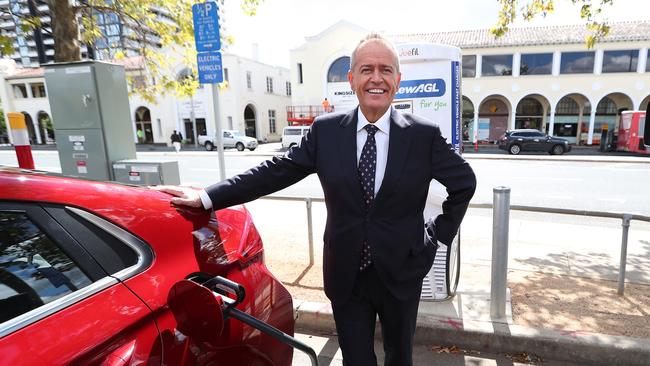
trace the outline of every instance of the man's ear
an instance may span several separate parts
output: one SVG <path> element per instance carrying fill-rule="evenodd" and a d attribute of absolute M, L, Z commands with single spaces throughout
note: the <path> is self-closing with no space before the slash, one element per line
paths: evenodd
<path fill-rule="evenodd" d="M 348 76 L 348 80 L 351 85 L 352 85 L 353 77 L 352 72 L 353 71 L 349 70 L 347 76 Z"/>

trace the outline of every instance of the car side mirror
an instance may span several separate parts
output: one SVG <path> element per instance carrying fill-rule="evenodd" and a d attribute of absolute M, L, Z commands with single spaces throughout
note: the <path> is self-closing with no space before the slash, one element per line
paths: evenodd
<path fill-rule="evenodd" d="M 221 335 L 224 327 L 223 302 L 221 298 L 217 296 L 209 289 L 196 282 L 189 280 L 181 280 L 172 286 L 169 292 L 167 302 L 177 323 L 177 330 L 187 336 L 199 341 L 210 341 Z"/>

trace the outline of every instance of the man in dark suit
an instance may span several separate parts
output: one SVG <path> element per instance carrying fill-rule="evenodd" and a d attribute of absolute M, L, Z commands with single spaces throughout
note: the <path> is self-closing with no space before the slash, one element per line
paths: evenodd
<path fill-rule="evenodd" d="M 294 147 L 281 157 L 275 157 L 242 174 L 210 186 L 199 192 L 179 188 L 163 190 L 178 196 L 171 200 L 175 204 L 217 209 L 249 201 L 282 189 L 314 173 L 318 174 L 324 193 L 328 213 L 324 237 L 324 289 L 331 302 L 345 366 L 377 365 L 373 345 L 376 317 L 381 321 L 386 365 L 412 365 L 412 343 L 423 278 L 432 266 L 438 243 L 451 244 L 475 190 L 476 182 L 474 172 L 443 138 L 439 128 L 431 122 L 411 114 L 400 114 L 390 106 L 399 85 L 400 77 L 398 55 L 393 45 L 377 34 L 371 34 L 361 41 L 352 54 L 349 81 L 359 100 L 359 108 L 347 113 L 331 113 L 316 119 L 299 147 Z M 437 180 L 447 188 L 448 196 L 443 205 L 443 213 L 426 225 L 422 216 L 431 179 Z"/>

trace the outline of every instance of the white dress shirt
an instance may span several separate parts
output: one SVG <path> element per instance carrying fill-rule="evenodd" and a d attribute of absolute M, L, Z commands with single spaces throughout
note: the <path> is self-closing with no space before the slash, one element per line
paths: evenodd
<path fill-rule="evenodd" d="M 385 174 L 387 162 L 389 144 L 390 122 L 391 107 L 375 122 L 372 124 L 379 129 L 375 134 L 376 148 L 377 155 L 374 194 L 377 195 Z M 362 151 L 367 139 L 368 134 L 364 127 L 369 123 L 359 107 L 358 110 L 357 133 L 356 141 L 357 143 L 357 164 L 358 166 Z"/>

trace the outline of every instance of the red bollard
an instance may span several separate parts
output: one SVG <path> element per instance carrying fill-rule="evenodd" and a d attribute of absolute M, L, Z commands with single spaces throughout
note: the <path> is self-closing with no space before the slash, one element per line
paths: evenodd
<path fill-rule="evenodd" d="M 474 144 L 474 151 L 477 152 L 478 152 L 478 141 L 475 141 Z"/>
<path fill-rule="evenodd" d="M 7 115 L 9 120 L 9 124 L 12 132 L 12 138 L 16 153 L 19 167 L 23 169 L 35 169 L 34 161 L 33 160 L 27 127 L 25 122 L 25 118 L 22 113 L 14 112 L 8 112 Z"/>

